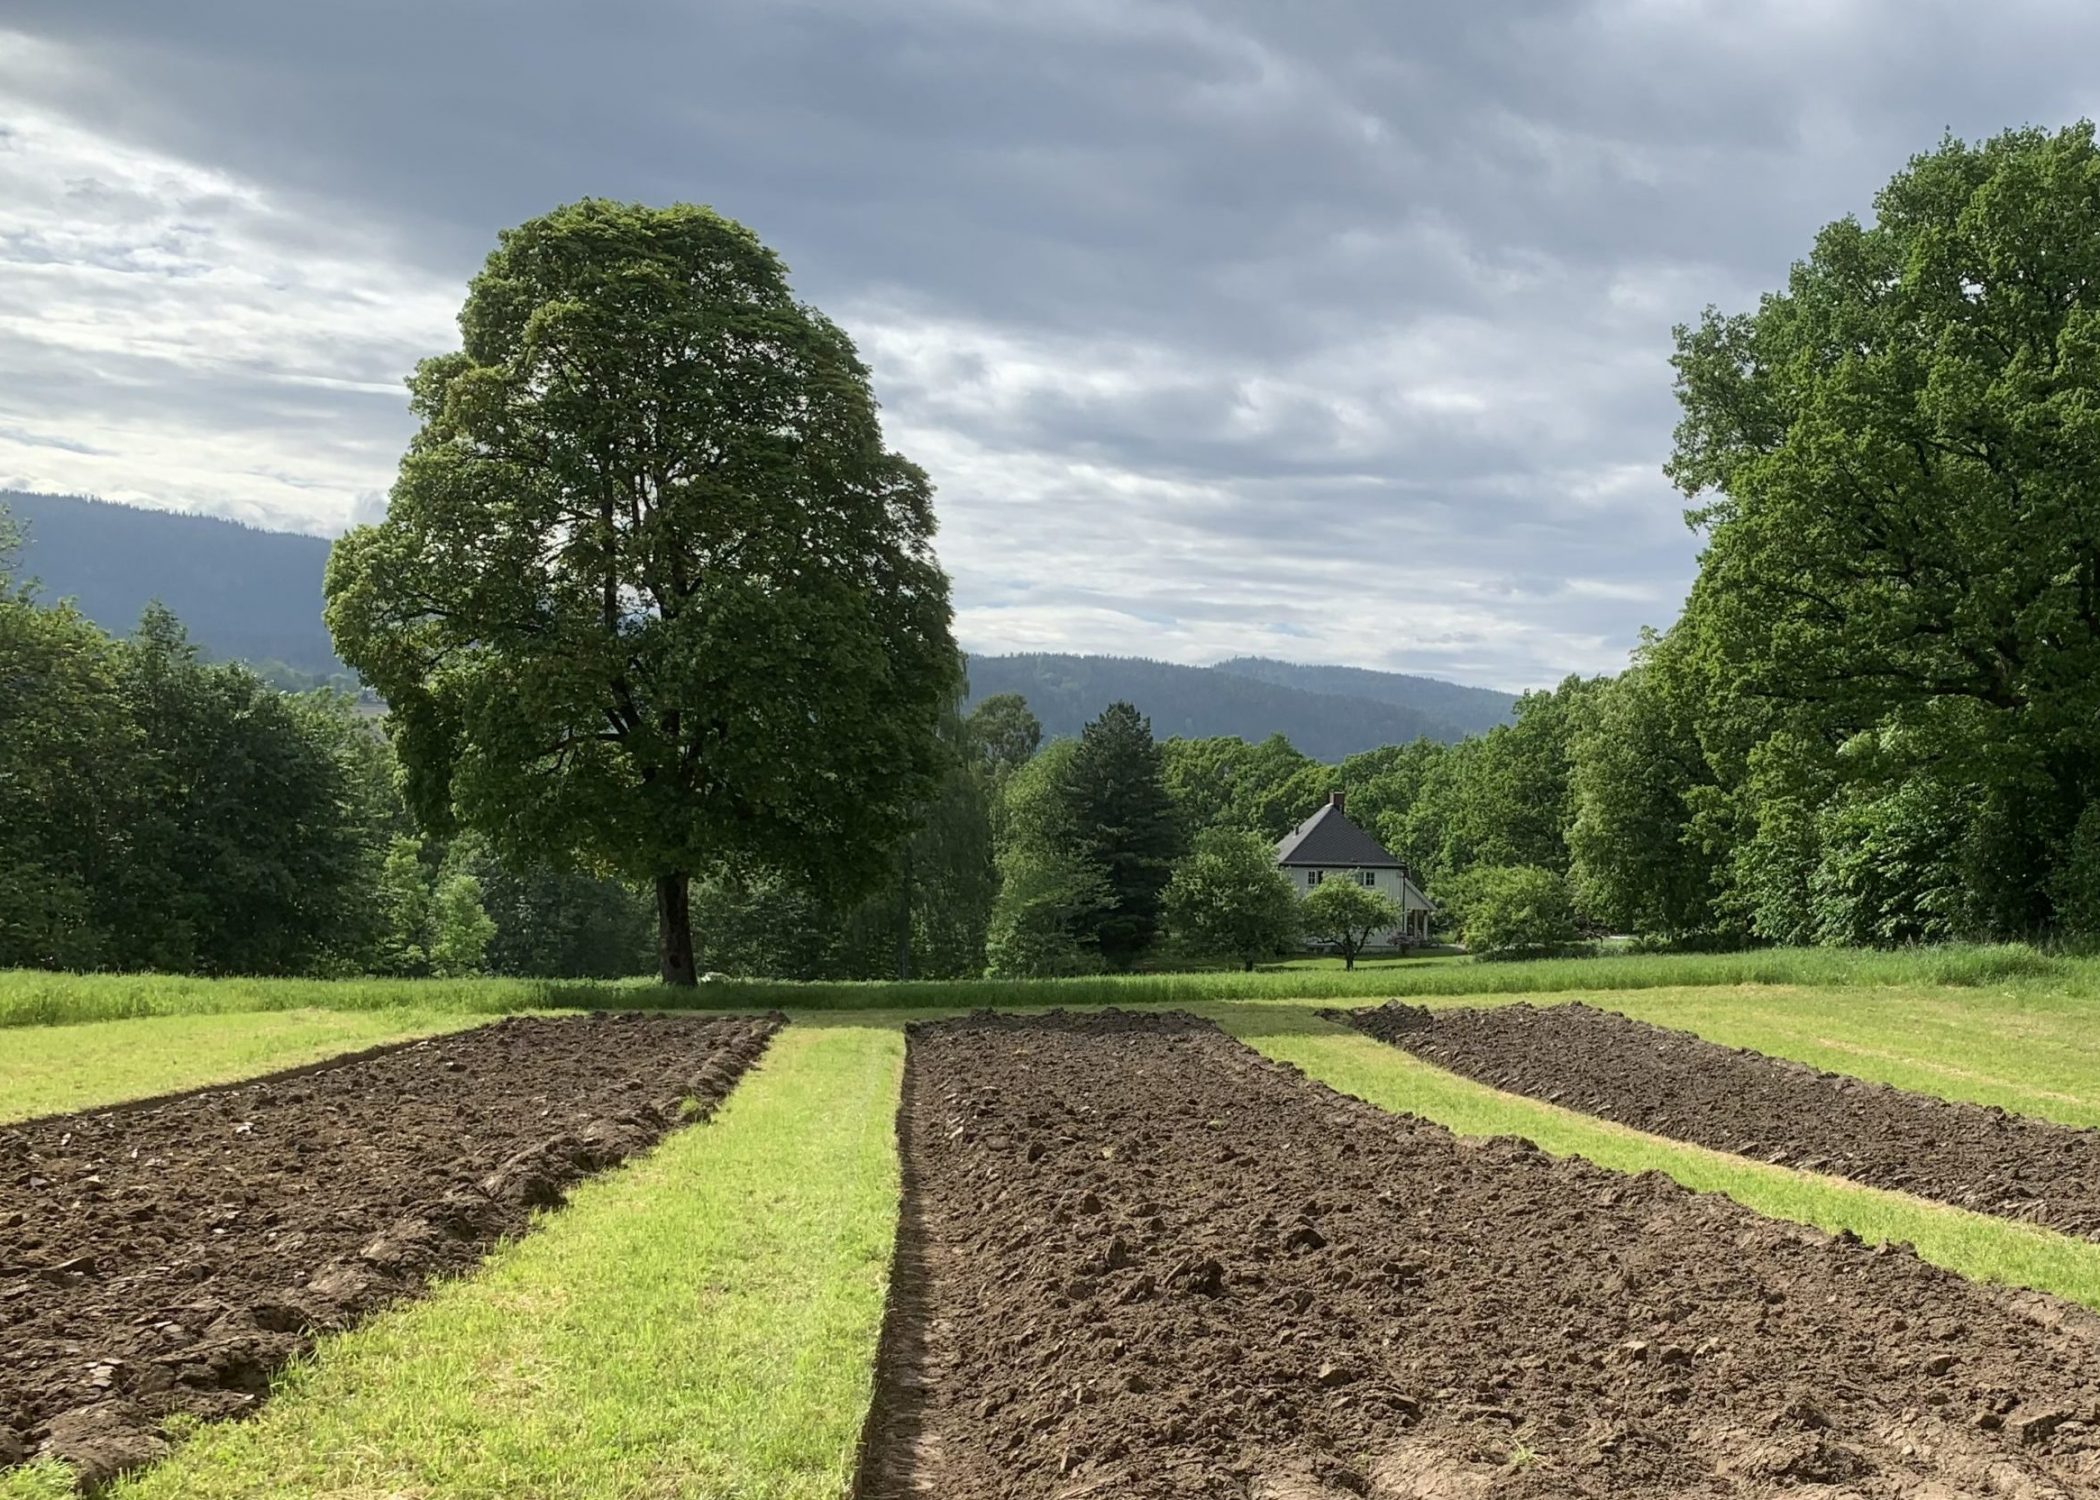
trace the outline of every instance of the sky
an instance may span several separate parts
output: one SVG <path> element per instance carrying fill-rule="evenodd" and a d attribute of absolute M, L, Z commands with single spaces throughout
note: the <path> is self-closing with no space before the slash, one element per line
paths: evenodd
<path fill-rule="evenodd" d="M 1621 667 L 1643 626 L 1667 627 L 1695 570 L 1699 543 L 1661 469 L 1672 440 L 1671 329 L 1708 306 L 1749 309 L 1833 218 L 1870 215 L 1875 189 L 1949 130 L 1969 138 L 2100 114 L 2100 8 L 2080 0 L 1497 0 L 1483 4 L 1246 0 L 346 0 L 322 7 L 274 0 L 6 0 L 0 22 L 0 487 L 83 493 L 328 535 L 377 517 L 410 426 L 401 380 L 418 358 L 456 346 L 458 302 L 499 229 L 581 196 L 706 203 L 751 227 L 787 260 L 797 292 L 847 328 L 871 367 L 890 442 L 931 471 L 962 644 L 977 651 L 1098 651 L 1200 663 L 1244 653 L 1408 671 L 1514 690 Z"/>

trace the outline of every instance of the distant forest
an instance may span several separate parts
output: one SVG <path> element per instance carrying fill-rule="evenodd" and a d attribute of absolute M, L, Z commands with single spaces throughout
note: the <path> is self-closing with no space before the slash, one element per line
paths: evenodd
<path fill-rule="evenodd" d="M 1305 666 L 1259 658 L 1239 658 L 1211 667 L 1184 666 L 1138 658 L 1051 654 L 970 657 L 969 670 L 972 703 L 1003 693 L 1024 696 L 1050 738 L 1071 737 L 1113 702 L 1132 702 L 1146 714 L 1159 738 L 1239 737 L 1253 743 L 1281 733 L 1303 754 L 1328 762 L 1387 745 L 1425 738 L 1449 744 L 1510 721 L 1515 695 L 1419 677 L 1349 668 Z"/>
<path fill-rule="evenodd" d="M 335 655 L 321 617 L 322 579 L 330 544 L 323 538 L 267 531 L 216 518 L 159 511 L 82 498 L 0 491 L 0 503 L 27 535 L 21 567 L 45 599 L 71 598 L 88 620 L 119 636 L 130 633 L 155 599 L 181 620 L 190 638 L 210 659 L 244 661 L 274 686 L 290 690 L 319 686 L 356 687 Z M 1112 702 L 1131 701 L 1147 714 L 1161 737 L 1237 736 L 1255 742 L 1281 732 L 1304 754 L 1322 762 L 1421 737 L 1448 743 L 1510 721 L 1513 695 L 1416 676 L 1245 657 L 1205 668 L 1133 658 L 1040 654 L 970 658 L 971 702 L 1007 692 L 1024 695 L 1050 737 L 1073 737 Z"/>

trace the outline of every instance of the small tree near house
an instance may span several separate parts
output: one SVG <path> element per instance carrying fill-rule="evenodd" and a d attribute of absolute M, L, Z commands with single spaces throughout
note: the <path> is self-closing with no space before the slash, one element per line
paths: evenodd
<path fill-rule="evenodd" d="M 1348 881 L 1327 880 L 1314 887 L 1303 900 L 1301 908 L 1307 937 L 1334 945 L 1342 954 L 1346 969 L 1351 969 L 1373 934 L 1399 926 L 1402 920 L 1401 908 L 1388 894 Z"/>

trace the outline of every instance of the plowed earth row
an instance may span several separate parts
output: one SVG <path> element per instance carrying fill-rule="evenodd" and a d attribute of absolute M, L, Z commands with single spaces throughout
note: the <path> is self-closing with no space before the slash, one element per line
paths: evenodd
<path fill-rule="evenodd" d="M 1400 1005 L 1326 1013 L 1446 1069 L 1495 1087 L 1672 1138 L 1773 1163 L 1835 1175 L 2100 1240 L 2100 1133 L 1963 1102 L 1939 1099 L 1719 1044 L 1578 1003 L 1538 1007 L 1527 1004 L 1436 1010 Z"/>
<path fill-rule="evenodd" d="M 39 1453 L 72 1461 L 87 1484 L 158 1457 L 167 1447 L 155 1429 L 176 1412 L 210 1419 L 245 1413 L 267 1392 L 270 1374 L 326 1331 L 470 1266 L 578 1179 L 645 1148 L 683 1121 L 706 1115 L 764 1049 L 779 1019 L 606 1016 L 514 1019 L 275 1080 L 194 1092 L 135 1108 L 50 1118 L 0 1130 L 0 1468 Z"/>
<path fill-rule="evenodd" d="M 913 1027 L 900 1129 L 907 1178 L 904 1231 L 862 1481 L 863 1497 L 1342 1497 L 1747 1496 L 1784 1491 L 1831 1496 L 2089 1495 L 2100 1491 L 2100 1318 L 2048 1298 L 1974 1285 L 1915 1258 L 1767 1220 L 1722 1198 L 1691 1194 L 1653 1173 L 1631 1179 L 1506 1140 L 1464 1143 L 1439 1127 L 1337 1095 L 1185 1015 L 975 1017 Z"/>

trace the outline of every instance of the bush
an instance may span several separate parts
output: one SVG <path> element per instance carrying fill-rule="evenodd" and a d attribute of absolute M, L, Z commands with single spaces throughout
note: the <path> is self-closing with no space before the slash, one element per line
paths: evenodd
<path fill-rule="evenodd" d="M 1495 866 L 1473 870 L 1464 877 L 1463 934 L 1467 949 L 1478 956 L 1500 958 L 1546 953 L 1572 943 L 1578 935 L 1573 904 L 1566 880 L 1549 870 L 1535 866 Z"/>
<path fill-rule="evenodd" d="M 1207 957 L 1229 957 L 1251 970 L 1258 961 L 1288 952 L 1300 938 L 1302 919 L 1299 899 L 1288 878 L 1279 870 L 1271 844 L 1258 834 L 1216 828 L 1202 835 L 1194 852 L 1178 864 L 1166 889 L 1165 902 L 1169 931 L 1185 951 Z"/>

